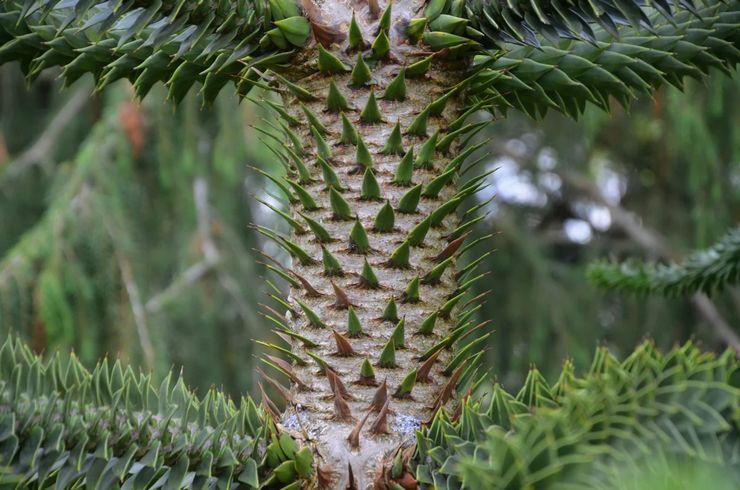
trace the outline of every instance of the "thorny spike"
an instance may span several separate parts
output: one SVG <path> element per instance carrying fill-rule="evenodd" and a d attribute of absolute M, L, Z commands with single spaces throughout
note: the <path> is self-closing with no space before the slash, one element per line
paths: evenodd
<path fill-rule="evenodd" d="M 367 147 L 362 139 L 362 137 L 358 135 L 357 147 L 356 151 L 355 162 L 360 166 L 366 169 L 373 168 L 373 162 L 372 157 Z"/>
<path fill-rule="evenodd" d="M 394 341 L 394 346 L 399 349 L 405 348 L 405 317 L 403 317 L 397 324 L 392 333 L 391 332 L 391 337 Z"/>
<path fill-rule="evenodd" d="M 426 74 L 431 65 L 432 60 L 434 55 L 431 55 L 425 58 L 406 67 L 406 76 L 409 78 L 417 78 L 422 76 Z"/>
<path fill-rule="evenodd" d="M 410 260 L 410 245 L 408 241 L 404 241 L 395 249 L 391 256 L 389 260 L 388 265 L 394 268 L 403 269 L 407 269 L 411 267 Z"/>
<path fill-rule="evenodd" d="M 392 12 L 392 2 L 389 2 L 380 19 L 378 25 L 380 30 L 389 31 L 391 26 Z"/>
<path fill-rule="evenodd" d="M 356 355 L 356 354 L 349 341 L 349 340 L 340 333 L 333 329 L 333 333 L 337 349 L 336 355 L 343 357 L 348 357 Z"/>
<path fill-rule="evenodd" d="M 330 148 L 326 141 L 319 130 L 315 126 L 311 125 L 311 132 L 316 142 L 317 152 L 319 156 L 327 160 L 332 159 L 332 153 Z"/>
<path fill-rule="evenodd" d="M 444 273 L 446 269 L 452 262 L 453 258 L 451 257 L 446 259 L 437 265 L 429 272 L 424 276 L 422 280 L 422 284 L 426 284 L 435 285 L 441 283 L 441 278 Z"/>
<path fill-rule="evenodd" d="M 351 74 L 352 84 L 353 87 L 360 87 L 365 85 L 372 80 L 372 75 L 370 70 L 368 66 L 362 57 L 362 53 L 358 53 L 357 61 L 353 69 Z"/>
<path fill-rule="evenodd" d="M 417 247 L 422 246 L 425 238 L 431 226 L 431 217 L 427 216 L 412 229 L 409 233 L 407 239 L 411 246 Z"/>
<path fill-rule="evenodd" d="M 429 315 L 422 323 L 420 327 L 417 332 L 422 335 L 430 335 L 433 333 L 437 318 L 438 318 L 438 313 L 439 312 L 435 311 Z"/>
<path fill-rule="evenodd" d="M 382 315 L 381 319 L 385 321 L 396 322 L 400 319 L 398 317 L 397 306 L 394 298 L 391 298 Z"/>
<path fill-rule="evenodd" d="M 427 135 L 427 125 L 429 114 L 429 109 L 427 108 L 422 111 L 412 122 L 407 130 L 407 134 L 423 137 Z"/>
<path fill-rule="evenodd" d="M 398 212 L 406 214 L 411 214 L 416 212 L 421 196 L 422 188 L 422 184 L 420 183 L 408 190 L 401 198 L 396 209 Z"/>
<path fill-rule="evenodd" d="M 362 272 L 360 276 L 360 286 L 366 288 L 371 289 L 375 289 L 379 287 L 379 281 L 375 273 L 366 258 L 365 258 Z"/>
<path fill-rule="evenodd" d="M 255 367 L 255 371 L 264 379 L 271 385 L 284 401 L 288 404 L 294 404 L 294 400 L 290 393 L 286 390 L 284 386 L 273 378 L 269 376 L 259 367 Z"/>
<path fill-rule="evenodd" d="M 452 256 L 456 253 L 466 239 L 469 234 L 465 234 L 449 243 L 444 250 L 432 259 L 435 262 L 439 262 L 443 261 Z"/>
<path fill-rule="evenodd" d="M 383 349 L 381 353 L 379 363 L 378 365 L 382 368 L 393 368 L 397 367 L 395 355 L 395 347 L 393 338 L 391 337 L 386 344 Z"/>
<path fill-rule="evenodd" d="M 356 338 L 364 335 L 364 331 L 362 327 L 361 322 L 354 309 L 351 305 L 348 308 L 348 336 L 351 338 Z"/>
<path fill-rule="evenodd" d="M 356 450 L 360 448 L 360 433 L 369 416 L 371 412 L 368 411 L 356 425 L 348 436 L 347 440 L 349 444 L 352 449 Z"/>
<path fill-rule="evenodd" d="M 380 200 L 381 196 L 380 186 L 377 181 L 371 168 L 366 168 L 363 178 L 361 190 L 361 200 Z"/>
<path fill-rule="evenodd" d="M 314 211 L 320 208 L 319 207 L 310 194 L 298 183 L 288 179 L 284 180 L 290 185 L 293 190 L 297 195 L 299 200 L 306 211 Z"/>
<path fill-rule="evenodd" d="M 401 382 L 397 389 L 393 395 L 393 397 L 398 398 L 405 398 L 409 397 L 414 386 L 416 382 L 417 372 L 416 368 L 405 376 Z"/>
<path fill-rule="evenodd" d="M 268 396 L 265 391 L 261 381 L 258 381 L 258 386 L 260 391 L 262 404 L 265 408 L 275 420 L 279 420 L 279 415 L 281 412 L 275 405 Z"/>
<path fill-rule="evenodd" d="M 341 380 L 341 378 L 337 375 L 335 370 L 330 369 L 326 369 L 325 374 L 332 390 L 333 391 L 337 391 L 343 399 L 348 400 L 353 400 L 354 398 L 349 392 L 346 387 Z"/>
<path fill-rule="evenodd" d="M 387 57 L 391 49 L 391 45 L 390 40 L 385 30 L 381 30 L 373 42 L 371 46 L 373 58 L 378 59 L 383 59 Z"/>
<path fill-rule="evenodd" d="M 314 128 L 318 131 L 320 135 L 324 136 L 324 135 L 328 134 L 328 130 L 313 111 L 305 105 L 301 104 L 302 109 L 310 126 Z"/>
<path fill-rule="evenodd" d="M 409 283 L 407 287 L 402 296 L 402 303 L 416 303 L 420 301 L 419 288 L 420 280 L 418 276 Z"/>
<path fill-rule="evenodd" d="M 349 204 L 333 186 L 329 189 L 330 195 L 330 202 L 335 220 L 336 219 L 344 221 L 350 220 L 354 215 Z"/>
<path fill-rule="evenodd" d="M 433 133 L 433 135 L 420 147 L 419 152 L 414 164 L 416 168 L 431 169 L 436 147 L 439 131 L 438 130 Z"/>
<path fill-rule="evenodd" d="M 298 214 L 305 220 L 308 226 L 311 230 L 319 243 L 328 243 L 333 241 L 333 239 L 329 233 L 319 222 L 304 214 L 299 212 Z"/>
<path fill-rule="evenodd" d="M 421 39 L 424 31 L 426 27 L 428 20 L 426 17 L 422 17 L 418 18 L 414 18 L 410 19 L 409 23 L 406 29 L 406 34 L 410 40 L 414 43 L 418 43 Z"/>
<path fill-rule="evenodd" d="M 349 119 L 348 119 L 344 113 L 342 113 L 342 134 L 340 139 L 340 143 L 347 145 L 356 145 L 359 137 L 356 129 Z"/>
<path fill-rule="evenodd" d="M 377 232 L 384 233 L 390 232 L 393 230 L 395 223 L 395 213 L 389 201 L 386 202 L 379 211 L 374 222 L 373 230 Z"/>
<path fill-rule="evenodd" d="M 360 118 L 363 123 L 372 124 L 378 123 L 382 121 L 382 117 L 375 95 L 374 90 L 371 89 L 371 91 L 364 109 L 361 113 Z"/>
<path fill-rule="evenodd" d="M 338 393 L 335 388 L 334 395 L 334 411 L 335 409 L 334 418 L 337 420 L 345 422 L 349 422 L 353 420 L 352 414 L 348 404 Z"/>
<path fill-rule="evenodd" d="M 300 300 L 296 298 L 295 300 L 303 311 L 309 323 L 309 325 L 315 328 L 327 328 L 326 324 L 322 321 L 318 314 L 317 314 L 306 304 Z"/>
<path fill-rule="evenodd" d="M 255 343 L 276 351 L 292 359 L 299 365 L 306 365 L 306 361 L 299 356 L 295 353 L 289 350 L 274 344 L 257 340 Z"/>
<path fill-rule="evenodd" d="M 432 180 L 425 188 L 422 196 L 427 198 L 436 199 L 444 186 L 451 182 L 453 178 L 456 174 L 456 169 L 450 169 Z"/>
<path fill-rule="evenodd" d="M 460 204 L 462 202 L 462 198 L 457 197 L 447 201 L 441 205 L 435 210 L 431 213 L 431 224 L 432 228 L 436 228 L 441 226 L 443 221 L 449 214 L 453 213 Z"/>
<path fill-rule="evenodd" d="M 265 354 L 265 358 L 260 359 L 265 363 L 281 372 L 286 376 L 302 390 L 308 390 L 310 389 L 294 372 L 291 365 L 283 359 L 267 354 Z"/>
<path fill-rule="evenodd" d="M 286 213 L 265 201 L 264 201 L 256 197 L 257 202 L 262 204 L 277 214 L 285 220 L 289 224 L 296 234 L 300 235 L 305 233 L 306 231 L 301 224 Z"/>
<path fill-rule="evenodd" d="M 351 306 L 356 306 L 349 298 L 345 291 L 335 283 L 332 280 L 331 282 L 335 295 L 335 301 L 333 307 L 337 309 L 347 309 Z"/>
<path fill-rule="evenodd" d="M 387 379 L 385 379 L 375 392 L 372 400 L 367 410 L 374 412 L 380 412 L 388 400 L 387 387 Z"/>
<path fill-rule="evenodd" d="M 360 374 L 359 378 L 356 382 L 357 384 L 369 386 L 377 386 L 378 384 L 376 380 L 375 372 L 367 356 L 363 361 L 360 368 Z"/>
<path fill-rule="evenodd" d="M 339 276 L 343 276 L 344 272 L 339 262 L 336 258 L 327 248 L 322 246 L 322 258 L 324 270 L 324 274 L 330 277 Z"/>
<path fill-rule="evenodd" d="M 442 351 L 439 350 L 431 356 L 418 368 L 417 379 L 417 383 L 428 383 L 433 381 L 430 376 L 431 370 L 434 364 L 438 358 Z"/>
<path fill-rule="evenodd" d="M 324 183 L 326 184 L 326 188 L 332 188 L 342 192 L 345 188 L 341 183 L 338 176 L 334 170 L 325 159 L 320 156 L 317 159 L 322 170 Z"/>
<path fill-rule="evenodd" d="M 369 427 L 369 432 L 374 435 L 385 434 L 389 433 L 387 423 L 387 416 L 389 409 L 390 398 L 386 397 L 385 402 L 380 410 L 378 415 L 372 425 Z"/>
<path fill-rule="evenodd" d="M 349 28 L 349 33 L 348 40 L 350 48 L 356 50 L 360 50 L 365 48 L 365 42 L 363 38 L 362 33 L 356 21 L 355 16 L 354 10 L 353 12 Z"/>
<path fill-rule="evenodd" d="M 400 70 L 398 75 L 389 83 L 384 92 L 382 97 L 384 100 L 397 101 L 403 101 L 406 97 L 406 88 L 405 77 L 406 71 L 404 66 Z"/>
<path fill-rule="evenodd" d="M 332 53 L 326 50 L 323 45 L 319 44 L 318 66 L 320 71 L 324 73 L 334 74 L 346 72 L 350 70 L 348 66 Z"/>
<path fill-rule="evenodd" d="M 302 87 L 288 80 L 279 74 L 275 72 L 271 72 L 270 74 L 276 77 L 282 84 L 286 86 L 291 93 L 300 101 L 304 102 L 308 102 L 316 100 L 316 97 L 308 91 Z"/>
<path fill-rule="evenodd" d="M 317 355 L 312 353 L 312 352 L 307 350 L 306 353 L 317 365 L 320 369 L 320 372 L 326 373 L 330 372 L 334 372 L 334 368 L 331 367 L 324 359 Z"/>
<path fill-rule="evenodd" d="M 327 109 L 331 112 L 338 112 L 349 109 L 349 105 L 346 98 L 342 95 L 338 88 L 334 79 L 332 79 L 330 83 L 326 103 Z"/>
<path fill-rule="evenodd" d="M 406 186 L 412 184 L 413 168 L 414 168 L 413 161 L 414 156 L 413 153 L 413 147 L 410 147 L 399 163 L 394 176 L 393 183 L 402 186 Z"/>
<path fill-rule="evenodd" d="M 405 150 L 404 150 L 402 142 L 402 137 L 400 123 L 398 120 L 392 132 L 383 148 L 381 149 L 381 153 L 387 155 L 395 154 L 396 155 L 403 155 Z"/>
<path fill-rule="evenodd" d="M 356 219 L 350 233 L 350 248 L 354 251 L 364 254 L 370 250 L 369 239 L 367 234 L 358 217 Z"/>

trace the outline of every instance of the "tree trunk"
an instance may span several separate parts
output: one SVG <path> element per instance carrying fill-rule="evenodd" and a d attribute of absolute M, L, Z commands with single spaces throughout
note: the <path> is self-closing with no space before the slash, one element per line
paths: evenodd
<path fill-rule="evenodd" d="M 385 487 L 391 478 L 403 482 L 403 475 L 386 472 L 383 466 L 414 441 L 415 431 L 449 401 L 467 366 L 462 357 L 453 360 L 453 344 L 477 328 L 470 322 L 458 326 L 458 302 L 464 291 L 458 288 L 455 261 L 464 237 L 455 208 L 471 191 L 456 190 L 457 170 L 461 166 L 456 138 L 446 138 L 451 124 L 460 129 L 458 92 L 465 69 L 451 61 L 435 61 L 392 29 L 386 29 L 367 11 L 355 21 L 368 46 L 375 35 L 371 50 L 352 50 L 358 38 L 336 36 L 328 49 L 307 50 L 290 73 L 304 73 L 288 81 L 277 74 L 274 79 L 283 92 L 283 123 L 288 142 L 290 190 L 293 231 L 288 242 L 271 235 L 294 255 L 291 287 L 283 332 L 290 341 L 296 365 L 281 370 L 293 380 L 288 406 L 281 423 L 315 447 L 322 469 L 323 486 L 340 489 Z M 394 25 L 402 25 L 412 14 L 410 5 L 394 5 Z M 315 33 L 321 16 L 309 10 Z M 391 48 L 383 54 L 382 37 L 388 34 Z M 324 15 L 334 3 L 322 4 Z"/>

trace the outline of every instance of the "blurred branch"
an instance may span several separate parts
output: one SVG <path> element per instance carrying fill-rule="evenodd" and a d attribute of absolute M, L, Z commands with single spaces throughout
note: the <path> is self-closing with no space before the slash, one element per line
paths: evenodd
<path fill-rule="evenodd" d="M 137 285 L 134 279 L 130 263 L 119 253 L 115 253 L 116 257 L 134 318 L 140 345 L 142 350 L 147 368 L 151 370 L 154 366 L 154 351 L 149 334 L 145 310 L 141 300 L 141 296 Z"/>
<path fill-rule="evenodd" d="M 222 257 L 212 233 L 212 223 L 208 201 L 208 180 L 202 176 L 197 176 L 193 182 L 193 196 L 197 220 L 197 227 L 204 259 L 190 266 L 162 291 L 151 298 L 146 303 L 146 311 L 151 314 L 157 313 L 168 301 L 177 296 L 179 292 L 202 279 L 206 274 L 215 269 L 219 283 L 236 304 L 239 314 L 245 322 L 256 321 L 249 308 L 242 298 L 238 282 L 230 275 L 218 267 L 222 261 Z"/>
<path fill-rule="evenodd" d="M 74 118 L 85 106 L 91 96 L 87 89 L 79 89 L 73 94 L 56 114 L 34 144 L 13 160 L 2 175 L 3 178 L 14 179 L 35 165 L 48 160 L 49 156 L 57 141 Z"/>
<path fill-rule="evenodd" d="M 679 259 L 680 255 L 668 245 L 666 239 L 656 231 L 642 224 L 635 214 L 609 202 L 598 187 L 588 178 L 572 171 L 554 171 L 566 183 L 576 189 L 588 195 L 591 199 L 608 208 L 612 216 L 613 222 L 645 250 L 661 259 L 675 261 Z M 703 293 L 695 293 L 689 299 L 694 308 L 712 328 L 717 336 L 736 351 L 740 353 L 740 337 L 726 321 L 708 296 Z"/>
<path fill-rule="evenodd" d="M 645 251 L 654 257 L 665 260 L 677 260 L 680 256 L 673 248 L 669 246 L 666 239 L 659 232 L 644 225 L 638 216 L 622 207 L 614 204 L 607 199 L 597 185 L 589 178 L 577 172 L 555 168 L 551 170 L 566 184 L 586 195 L 595 202 L 607 208 L 611 214 L 613 224 L 619 228 Z M 695 310 L 709 325 L 720 339 L 736 351 L 740 353 L 740 337 L 727 322 L 723 317 L 709 297 L 702 293 L 695 293 L 690 298 L 690 302 Z M 512 159 L 521 167 L 525 167 L 522 157 L 506 150 L 505 145 L 498 145 L 497 152 Z"/>

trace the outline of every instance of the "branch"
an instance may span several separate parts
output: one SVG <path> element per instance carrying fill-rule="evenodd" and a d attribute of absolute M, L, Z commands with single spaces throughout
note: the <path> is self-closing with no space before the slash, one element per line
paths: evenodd
<path fill-rule="evenodd" d="M 138 287 L 134 279 L 131 266 L 122 254 L 117 253 L 115 254 L 119 267 L 134 318 L 140 345 L 143 353 L 146 366 L 149 370 L 153 369 L 154 363 L 154 351 L 149 334 L 145 309 L 142 303 Z"/>
<path fill-rule="evenodd" d="M 86 89 L 78 89 L 58 112 L 32 146 L 27 149 L 11 162 L 1 177 L 5 179 L 13 179 L 24 173 L 32 167 L 48 159 L 57 141 L 74 118 L 85 106 L 91 96 Z"/>
<path fill-rule="evenodd" d="M 616 225 L 620 228 L 647 252 L 665 260 L 676 260 L 678 253 L 668 246 L 665 238 L 656 231 L 647 227 L 638 221 L 634 214 L 617 205 L 610 203 L 593 182 L 579 174 L 565 171 L 556 171 L 563 181 L 588 195 L 591 199 L 608 208 Z M 740 352 L 740 337 L 724 319 L 712 301 L 703 293 L 696 293 L 691 296 L 690 302 L 694 308 L 714 330 L 716 335 L 737 352 Z"/>
<path fill-rule="evenodd" d="M 660 293 L 669 296 L 675 296 L 699 292 L 709 293 L 722 290 L 727 286 L 740 282 L 740 226 L 729 232 L 710 248 L 694 252 L 682 261 L 669 264 L 647 264 L 635 261 L 620 263 L 602 261 L 591 265 L 588 271 L 588 276 L 591 281 L 602 288 L 619 291 L 624 291 L 640 294 Z"/>

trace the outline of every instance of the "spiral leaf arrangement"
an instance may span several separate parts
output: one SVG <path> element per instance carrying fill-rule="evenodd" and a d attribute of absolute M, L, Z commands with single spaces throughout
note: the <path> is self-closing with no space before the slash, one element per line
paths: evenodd
<path fill-rule="evenodd" d="M 640 425 L 623 427 L 627 417 L 645 421 L 652 436 L 714 437 L 720 446 L 737 439 L 736 394 L 729 373 L 737 368 L 729 355 L 710 362 L 690 346 L 663 357 L 645 345 L 621 365 L 600 349 L 593 371 L 579 381 L 568 366 L 553 389 L 534 370 L 517 398 L 494 387 L 487 412 L 478 397 L 487 379 L 481 364 L 490 328 L 475 318 L 482 296 L 473 296 L 471 286 L 486 277 L 471 251 L 491 236 L 472 240 L 468 232 L 482 218 L 483 204 L 467 205 L 486 184 L 486 174 L 474 175 L 486 142 L 473 139 L 485 124 L 470 117 L 482 109 L 500 118 L 511 107 L 538 118 L 552 108 L 577 118 L 589 102 L 608 111 L 611 98 L 623 104 L 667 82 L 680 87 L 685 76 L 702 77 L 713 67 L 730 74 L 738 60 L 738 3 L 642 1 L 494 2 L 470 0 L 400 0 L 394 3 L 294 0 L 250 1 L 6 1 L 0 7 L 0 61 L 19 60 L 30 80 L 50 66 L 61 66 L 67 84 L 87 72 L 96 76 L 98 90 L 120 77 L 131 80 L 140 98 L 157 82 L 165 82 L 175 103 L 198 81 L 206 103 L 231 81 L 238 92 L 273 111 L 278 121 L 264 139 L 280 163 L 281 173 L 260 173 L 285 198 L 289 211 L 263 203 L 290 227 L 288 234 L 257 225 L 256 230 L 294 259 L 289 266 L 265 254 L 266 266 L 291 286 L 286 297 L 276 289 L 263 313 L 276 327 L 260 372 L 277 397 L 262 396 L 263 408 L 277 425 L 248 436 L 272 440 L 263 453 L 259 444 L 233 451 L 224 479 L 244 474 L 249 486 L 270 469 L 265 486 L 349 488 L 484 487 L 521 488 L 559 477 L 566 467 L 612 461 L 596 454 L 619 437 L 634 445 Z M 673 386 L 700 396 L 716 388 L 720 400 L 702 414 L 717 423 L 699 429 L 692 410 L 674 413 L 683 401 L 673 398 Z M 212 462 L 202 475 L 193 470 L 193 456 L 182 461 L 168 457 L 168 474 L 212 477 Z M 258 413 L 251 402 L 238 410 L 225 400 L 218 403 L 231 418 L 240 413 Z M 36 461 L 22 451 L 4 461 L 32 469 Z M 189 398 L 175 409 L 187 426 L 189 406 L 203 406 Z M 118 481 L 135 466 L 111 463 Z M 24 445 L 40 438 L 27 432 Z M 662 413 L 672 425 L 659 428 Z M 490 469 L 477 471 L 481 460 Z"/>

